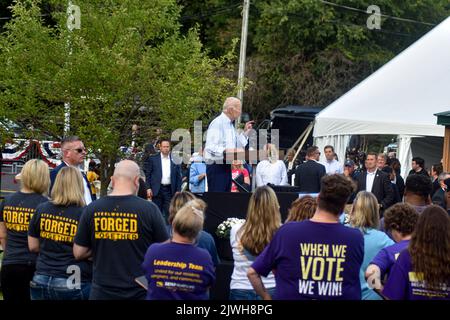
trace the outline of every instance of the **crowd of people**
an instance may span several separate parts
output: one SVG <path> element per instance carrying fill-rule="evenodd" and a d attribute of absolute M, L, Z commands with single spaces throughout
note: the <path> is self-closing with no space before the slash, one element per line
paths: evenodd
<path fill-rule="evenodd" d="M 443 171 L 441 164 L 433 165 L 430 176 L 426 171 L 423 159 L 413 158 L 413 168 L 404 182 L 400 175 L 399 161 L 382 154 L 368 153 L 362 170 L 356 170 L 353 160 L 346 160 L 343 165 L 335 158 L 333 145 L 324 147 L 325 162 L 319 163 L 320 151 L 315 145 L 307 150 L 305 162 L 298 163 L 291 152 L 286 162 L 280 161 L 275 147 L 269 144 L 265 146 L 266 158 L 257 165 L 255 174 L 241 162 L 235 161 L 231 164 L 210 164 L 207 158 L 225 156 L 227 147 L 215 148 L 209 143 L 193 157 L 189 179 L 193 193 L 182 189 L 183 169 L 172 160 L 169 140 L 158 140 L 160 152 L 147 158 L 141 169 L 135 161 L 123 160 L 117 163 L 111 181 L 111 192 L 106 196 L 95 198 L 88 178 L 80 168 L 87 153 L 82 140 L 73 136 L 62 140 L 62 164 L 50 171 L 45 161 L 35 159 L 27 162 L 21 173 L 21 190 L 5 198 L 0 205 L 0 243 L 4 250 L 1 272 L 1 286 L 4 300 L 73 300 L 146 299 L 209 300 L 211 287 L 216 285 L 216 269 L 220 261 L 213 236 L 204 230 L 206 204 L 194 194 L 212 191 L 250 191 L 251 179 L 256 179 L 257 188 L 251 193 L 245 221 L 232 226 L 229 239 L 233 254 L 234 266 L 230 281 L 230 300 L 293 299 L 370 300 L 389 299 L 404 300 L 450 299 L 450 174 Z M 290 179 L 305 194 L 292 203 L 286 220 L 282 221 L 277 195 L 270 185 L 287 185 Z M 226 100 L 223 116 L 216 124 L 220 130 L 241 113 L 235 99 Z M 245 132 L 233 142 L 246 139 Z"/>

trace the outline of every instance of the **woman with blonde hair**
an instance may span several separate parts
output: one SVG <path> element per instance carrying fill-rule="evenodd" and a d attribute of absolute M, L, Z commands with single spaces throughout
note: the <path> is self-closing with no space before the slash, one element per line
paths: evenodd
<path fill-rule="evenodd" d="M 85 205 L 84 194 L 84 182 L 80 171 L 74 167 L 63 167 L 57 174 L 51 193 L 52 200 L 37 207 L 36 212 L 30 222 L 28 234 L 28 243 L 30 251 L 39 253 L 36 265 L 36 270 L 31 285 L 31 300 L 83 300 L 88 299 L 90 291 L 92 274 L 92 263 L 86 260 L 82 261 L 76 261 L 73 252 L 73 243 L 82 211 Z M 68 287 L 68 278 L 73 274 L 75 269 L 80 271 L 81 280 L 80 287 Z"/>
<path fill-rule="evenodd" d="M 20 180 L 21 186 L 20 191 L 6 197 L 0 205 L 0 241 L 2 246 L 5 250 L 2 263 L 1 281 L 4 300 L 25 301 L 30 300 L 30 282 L 34 274 L 37 255 L 29 251 L 28 247 L 27 236 L 30 221 L 38 205 L 44 202 L 48 201 L 47 195 L 50 184 L 49 168 L 45 162 L 37 159 L 27 161 L 21 171 Z"/>
<path fill-rule="evenodd" d="M 239 160 L 233 160 L 231 168 L 232 170 L 232 179 L 240 180 L 239 177 L 242 176 L 242 185 L 249 187 L 251 182 L 250 180 L 250 176 L 248 170 L 244 168 L 243 163 L 243 161 Z M 240 192 L 236 183 L 232 182 L 231 192 Z"/>
<path fill-rule="evenodd" d="M 148 287 L 147 300 L 205 300 L 209 298 L 209 289 L 215 281 L 215 275 L 214 266 L 210 255 L 206 250 L 193 245 L 203 227 L 204 221 L 204 209 L 206 205 L 202 200 L 196 199 L 187 202 L 176 214 L 172 222 L 172 239 L 168 242 L 151 244 L 147 251 L 142 266 L 148 282 Z"/>
<path fill-rule="evenodd" d="M 283 161 L 279 159 L 278 150 L 274 144 L 267 144 L 264 149 L 266 153 L 267 159 L 263 160 L 259 162 L 256 168 L 256 187 L 263 186 L 268 184 L 279 185 L 288 185 L 288 181 L 286 167 Z"/>
<path fill-rule="evenodd" d="M 168 221 L 169 223 L 168 228 L 168 232 L 171 237 L 172 233 L 172 224 L 176 214 L 187 202 L 198 199 L 191 192 L 185 191 L 177 192 L 172 198 L 169 208 L 169 214 Z M 210 253 L 214 266 L 218 265 L 220 261 L 214 239 L 211 234 L 203 230 L 201 230 L 195 240 L 194 244 L 200 248 L 206 249 Z M 205 211 L 205 207 L 202 207 L 201 210 Z M 206 204 L 203 201 L 202 203 L 206 206 Z"/>
<path fill-rule="evenodd" d="M 378 253 L 381 250 L 394 244 L 394 241 L 387 236 L 384 232 L 378 230 L 380 223 L 378 202 L 375 196 L 370 192 L 364 191 L 360 191 L 356 196 L 350 216 L 350 224 L 352 227 L 360 229 L 363 234 L 364 240 L 364 258 L 360 270 L 360 280 L 363 300 L 380 300 L 381 298 L 373 289 L 369 288 L 368 284 L 365 279 L 365 271 L 370 263 Z"/>
<path fill-rule="evenodd" d="M 275 233 L 281 225 L 281 218 L 278 201 L 274 191 L 270 187 L 264 186 L 256 189 L 250 199 L 245 223 L 234 225 L 230 232 L 230 243 L 233 252 L 234 266 L 230 286 L 230 300 L 260 300 L 261 298 L 256 293 L 247 277 L 247 271 L 255 259 L 272 239 Z M 263 282 L 269 293 L 273 294 L 275 287 L 275 279 L 272 273 L 267 278 L 263 278 Z"/>

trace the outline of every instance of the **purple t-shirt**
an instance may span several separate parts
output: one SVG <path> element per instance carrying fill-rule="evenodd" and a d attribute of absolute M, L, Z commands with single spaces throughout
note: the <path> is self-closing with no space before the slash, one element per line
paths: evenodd
<path fill-rule="evenodd" d="M 377 265 L 380 269 L 382 280 L 384 276 L 389 274 L 391 269 L 398 257 L 400 253 L 408 247 L 409 240 L 404 240 L 390 246 L 383 248 L 375 257 L 370 264 Z"/>
<path fill-rule="evenodd" d="M 290 222 L 283 225 L 275 235 L 273 239 L 265 249 L 256 259 L 252 266 L 259 275 L 267 276 L 274 269 L 276 284 L 274 299 L 283 300 L 323 299 L 332 300 L 352 299 L 356 300 L 361 299 L 361 289 L 359 277 L 359 273 L 364 254 L 364 242 L 362 233 L 357 229 L 350 228 L 338 223 L 320 223 L 308 220 L 300 222 Z"/>
<path fill-rule="evenodd" d="M 450 280 L 448 280 L 447 284 L 442 284 L 441 288 L 430 290 L 424 286 L 424 281 L 419 278 L 421 278 L 420 274 L 415 273 L 412 268 L 411 257 L 408 250 L 404 250 L 398 258 L 391 271 L 387 282 L 383 290 L 383 294 L 388 298 L 392 300 L 450 300 Z"/>
<path fill-rule="evenodd" d="M 211 287 L 215 280 L 215 275 L 214 266 L 210 254 L 206 250 L 190 244 L 170 243 L 156 243 L 151 245 L 148 249 L 142 265 L 145 275 L 148 281 L 148 287 L 147 300 L 204 300 L 208 299 L 208 288 Z"/>

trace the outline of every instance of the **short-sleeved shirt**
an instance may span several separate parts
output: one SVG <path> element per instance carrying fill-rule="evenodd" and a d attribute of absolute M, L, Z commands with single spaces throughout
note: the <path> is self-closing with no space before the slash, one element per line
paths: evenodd
<path fill-rule="evenodd" d="M 133 195 L 125 195 L 123 196 L 107 196 L 95 201 L 85 208 L 82 214 L 74 242 L 78 245 L 92 249 L 93 263 L 93 285 L 101 291 L 104 295 L 96 293 L 95 298 L 99 299 L 115 297 L 119 299 L 136 299 L 145 296 L 145 291 L 135 282 L 135 278 L 142 276 L 141 264 L 147 249 L 152 243 L 166 241 L 169 237 L 161 213 L 155 204 Z"/>
<path fill-rule="evenodd" d="M 76 261 L 73 252 L 73 243 L 83 208 L 78 206 L 63 206 L 55 205 L 51 202 L 47 202 L 38 206 L 29 226 L 28 235 L 39 239 L 40 245 L 39 255 L 36 264 L 36 274 L 65 278 L 74 274 L 73 266 L 78 266 L 82 282 L 91 281 L 92 275 L 92 263 L 86 260 L 82 261 Z"/>
<path fill-rule="evenodd" d="M 244 178 L 249 177 L 249 174 L 247 170 L 245 169 L 240 169 L 238 170 L 232 170 L 232 179 L 236 179 L 241 173 L 244 177 Z M 239 190 L 237 186 L 233 181 L 232 183 L 231 192 L 239 192 Z"/>
<path fill-rule="evenodd" d="M 409 244 L 409 240 L 404 240 L 382 249 L 375 257 L 370 263 L 378 266 L 380 270 L 382 280 L 386 275 L 389 275 L 391 269 L 401 252 L 407 248 Z"/>
<path fill-rule="evenodd" d="M 359 273 L 364 254 L 364 242 L 362 233 L 358 230 L 347 227 L 339 223 L 320 223 L 308 220 L 300 222 L 290 222 L 281 226 L 271 242 L 256 259 L 252 266 L 258 274 L 266 276 L 274 269 L 276 285 L 274 299 L 283 300 L 325 299 L 332 300 L 350 299 L 355 300 L 361 299 L 361 290 L 359 278 Z"/>
<path fill-rule="evenodd" d="M 28 232 L 29 224 L 35 211 L 37 206 L 41 203 L 48 201 L 48 198 L 36 193 L 24 193 L 20 191 L 6 197 L 0 205 L 0 222 L 4 222 L 7 232 L 7 240 L 2 265 L 15 264 L 20 264 L 35 265 L 37 254 L 30 252 L 28 248 Z"/>
<path fill-rule="evenodd" d="M 147 298 L 149 300 L 204 300 L 208 299 L 208 288 L 211 287 L 215 280 L 215 273 L 210 254 L 204 249 L 195 246 L 191 244 L 185 244 L 171 242 L 160 244 L 153 244 L 148 249 L 142 266 L 149 284 Z"/>
<path fill-rule="evenodd" d="M 450 300 L 450 279 L 447 279 L 447 283 L 442 285 L 438 288 L 431 290 L 426 287 L 422 274 L 414 272 L 412 265 L 410 254 L 408 250 L 404 250 L 399 256 L 396 262 L 392 268 L 387 282 L 384 287 L 383 294 L 388 298 L 392 300 Z"/>
<path fill-rule="evenodd" d="M 371 228 L 369 228 L 363 231 L 364 241 L 364 257 L 362 265 L 360 271 L 360 280 L 362 291 L 362 300 L 380 300 L 382 299 L 374 290 L 370 288 L 365 278 L 365 272 L 367 268 L 372 260 L 380 250 L 394 244 L 394 241 L 388 237 L 388 235 L 381 231 Z"/>

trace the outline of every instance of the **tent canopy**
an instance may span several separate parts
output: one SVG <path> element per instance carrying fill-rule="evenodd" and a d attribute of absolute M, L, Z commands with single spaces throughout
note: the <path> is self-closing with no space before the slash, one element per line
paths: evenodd
<path fill-rule="evenodd" d="M 436 124 L 436 118 L 433 114 L 449 110 L 450 104 L 450 17 L 441 23 L 366 79 L 331 104 L 317 115 L 313 134 L 315 138 L 338 135 L 355 135 L 374 134 L 399 135 L 444 136 L 444 127 Z"/>

